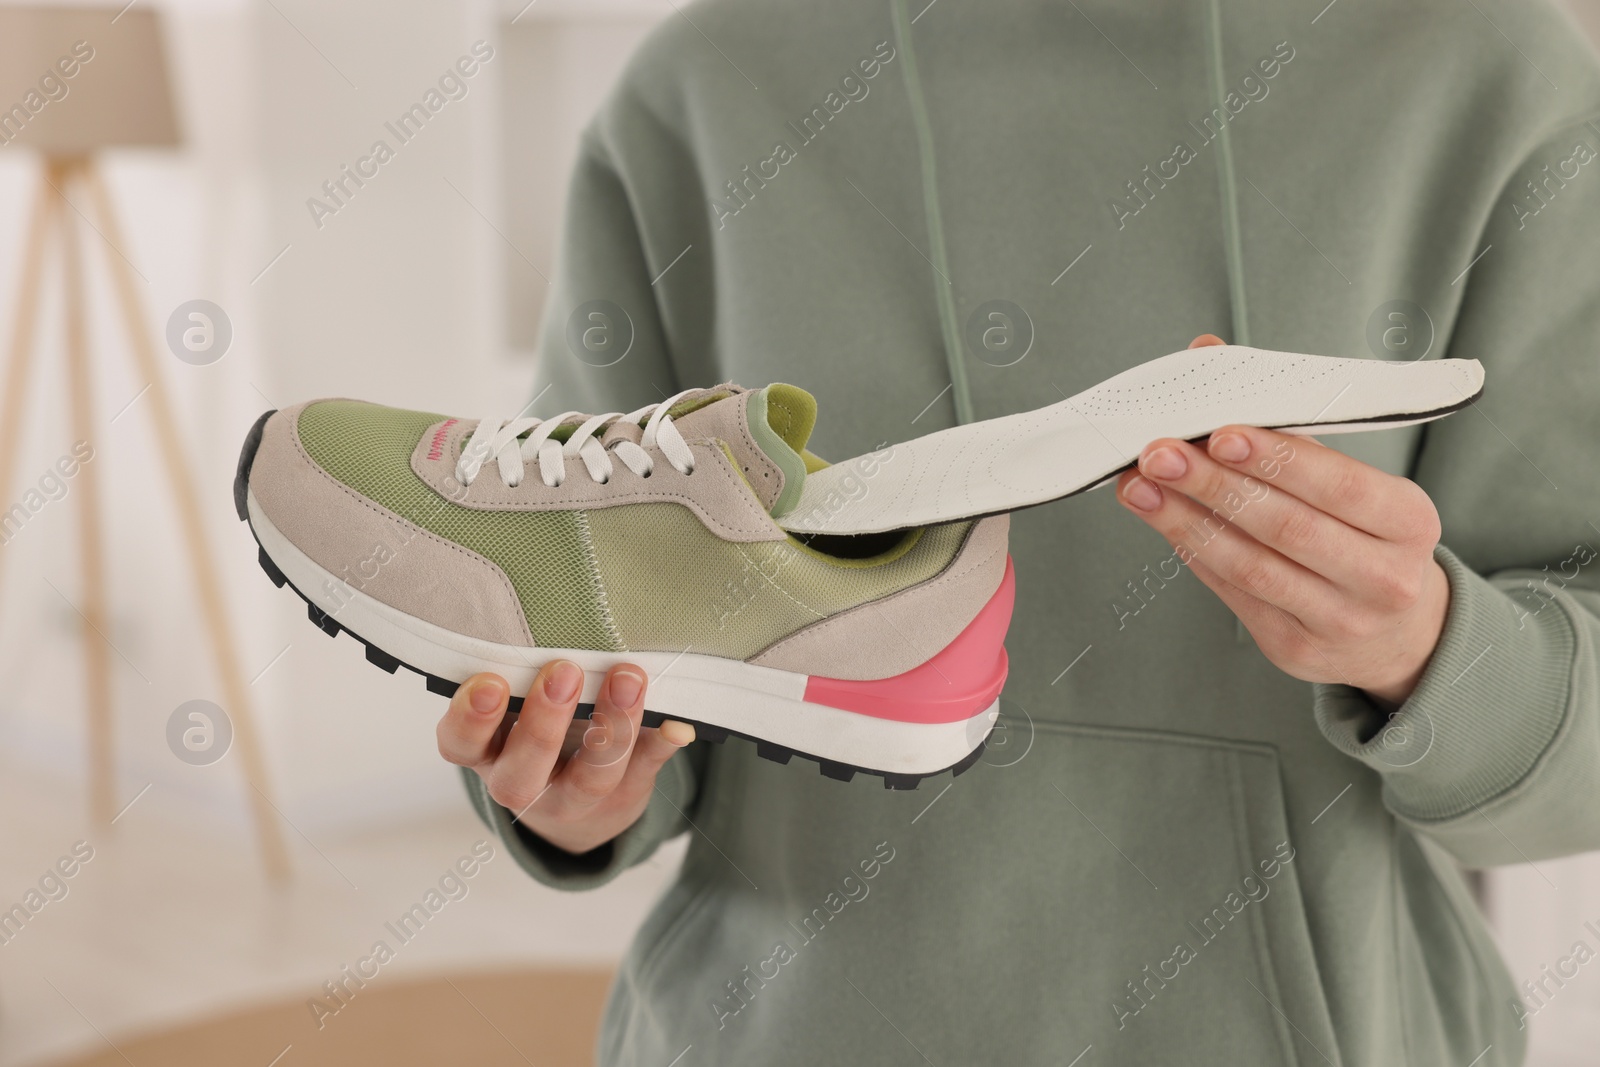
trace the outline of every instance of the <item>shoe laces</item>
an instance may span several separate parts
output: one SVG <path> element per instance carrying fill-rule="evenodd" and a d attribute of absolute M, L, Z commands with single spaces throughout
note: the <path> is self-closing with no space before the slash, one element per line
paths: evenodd
<path fill-rule="evenodd" d="M 566 478 L 566 460 L 578 457 L 595 483 L 606 484 L 614 471 L 613 456 L 639 477 L 650 477 L 655 466 L 650 450 L 658 450 L 677 471 L 686 475 L 695 471 L 694 455 L 668 413 L 675 403 L 700 390 L 690 388 L 663 401 L 625 414 L 616 412 L 594 415 L 572 411 L 549 418 L 482 419 L 467 440 L 454 472 L 460 484 L 469 487 L 489 460 L 494 458 L 501 479 L 507 487 L 517 487 L 524 479 L 527 461 L 535 462 L 544 486 L 559 487 Z M 639 444 L 623 439 L 605 447 L 599 438 L 616 421 L 636 423 L 647 416 Z M 551 439 L 557 429 L 575 421 L 580 422 L 564 442 Z"/>

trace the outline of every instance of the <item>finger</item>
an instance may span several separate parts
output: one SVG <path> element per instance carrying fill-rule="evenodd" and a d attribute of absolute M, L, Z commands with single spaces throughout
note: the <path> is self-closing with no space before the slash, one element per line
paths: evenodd
<path fill-rule="evenodd" d="M 1303 447 L 1308 439 L 1257 428 L 1229 426 L 1212 434 L 1206 447 L 1212 458 L 1232 468 L 1271 479 L 1273 485 L 1346 524 L 1384 540 L 1402 543 L 1431 538 L 1435 543 L 1439 537 L 1437 512 L 1426 493 L 1411 480 L 1383 472 L 1329 447 Z"/>
<path fill-rule="evenodd" d="M 1274 635 L 1289 627 L 1292 616 L 1279 607 L 1268 603 L 1223 578 L 1197 558 L 1191 558 L 1187 564 L 1188 569 L 1222 601 L 1259 639 L 1264 635 Z"/>
<path fill-rule="evenodd" d="M 1341 682 L 1347 685 L 1355 685 L 1334 657 L 1337 645 L 1318 636 L 1314 637 L 1306 622 L 1274 604 L 1254 598 L 1254 604 L 1246 603 L 1240 617 L 1260 645 L 1274 649 L 1272 657 L 1274 663 L 1294 677 L 1309 681 Z M 1205 565 L 1197 560 L 1191 564 L 1192 570 L 1205 581 Z M 1212 580 L 1221 582 L 1220 578 L 1213 575 Z"/>
<path fill-rule="evenodd" d="M 1261 645 L 1282 645 L 1287 639 L 1299 644 L 1305 626 L 1283 609 L 1267 602 L 1227 580 L 1209 567 L 1199 557 L 1183 553 L 1182 563 L 1198 580 L 1212 591 L 1243 623 Z M 1144 479 L 1132 472 L 1124 476 L 1125 484 Z M 1125 487 L 1136 492 L 1136 485 L 1119 486 L 1119 497 Z"/>
<path fill-rule="evenodd" d="M 1182 493 L 1215 512 L 1259 542 L 1343 587 L 1358 588 L 1372 569 L 1373 557 L 1394 551 L 1394 547 L 1315 508 L 1289 492 L 1277 491 L 1263 476 L 1238 470 L 1213 459 L 1206 450 L 1174 438 L 1153 442 L 1140 457 L 1139 469 L 1146 477 Z"/>
<path fill-rule="evenodd" d="M 1349 684 L 1349 680 L 1320 640 L 1314 639 L 1304 622 L 1278 606 L 1263 601 L 1225 581 L 1197 559 L 1190 562 L 1190 568 L 1201 581 L 1218 593 L 1244 624 L 1262 649 L 1272 649 L 1273 662 L 1295 677 L 1310 681 L 1340 681 Z"/>
<path fill-rule="evenodd" d="M 1221 338 L 1213 334 L 1208 333 L 1197 336 L 1186 348 L 1191 349 L 1200 347 L 1221 346 L 1226 344 Z"/>
<path fill-rule="evenodd" d="M 580 809 L 593 806 L 612 792 L 625 775 L 630 755 L 640 737 L 641 719 L 645 701 L 646 673 L 634 664 L 621 664 L 609 670 L 596 698 L 594 711 L 578 748 L 555 777 L 551 805 Z"/>
<path fill-rule="evenodd" d="M 576 664 L 566 660 L 555 660 L 545 665 L 536 676 L 526 696 L 520 716 L 508 734 L 501 751 L 484 777 L 490 795 L 496 802 L 520 815 L 543 794 L 558 760 L 583 685 L 584 673 Z"/>
<path fill-rule="evenodd" d="M 1183 560 L 1185 566 L 1227 606 L 1248 629 L 1260 647 L 1275 649 L 1274 662 L 1293 664 L 1292 675 L 1309 680 L 1346 680 L 1333 662 L 1313 640 L 1304 622 L 1282 608 L 1266 601 L 1221 576 L 1198 557 L 1191 556 Z M 1130 473 L 1126 478 L 1130 481 L 1140 476 Z"/>
<path fill-rule="evenodd" d="M 458 687 L 436 729 L 439 754 L 450 763 L 467 767 L 476 767 L 491 761 L 499 751 L 501 740 L 500 728 L 509 700 L 509 686 L 503 678 L 490 674 L 479 674 L 472 677 Z"/>
<path fill-rule="evenodd" d="M 616 786 L 616 795 L 625 798 L 642 798 L 650 793 L 662 768 L 671 757 L 696 739 L 693 725 L 669 719 L 657 729 L 644 729 L 629 760 L 622 781 Z"/>
<path fill-rule="evenodd" d="M 1165 537 L 1185 563 L 1197 558 L 1224 580 L 1266 602 L 1274 604 L 1299 617 L 1321 618 L 1337 604 L 1336 592 L 1330 582 L 1238 530 L 1218 514 L 1177 491 L 1164 488 L 1141 474 L 1130 472 L 1119 479 L 1118 496 L 1124 505 Z"/>

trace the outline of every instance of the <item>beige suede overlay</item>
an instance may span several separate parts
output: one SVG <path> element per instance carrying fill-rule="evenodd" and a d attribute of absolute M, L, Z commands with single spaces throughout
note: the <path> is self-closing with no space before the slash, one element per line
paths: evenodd
<path fill-rule="evenodd" d="M 408 614 L 465 635 L 497 643 L 530 647 L 534 644 L 518 597 L 503 570 L 483 556 L 432 534 L 355 492 L 326 473 L 308 456 L 298 437 L 299 416 L 307 403 L 280 410 L 268 421 L 250 471 L 249 486 L 258 504 L 275 527 L 309 557 L 340 580 L 328 589 L 302 591 L 315 600 L 337 599 L 348 586 Z"/>
<path fill-rule="evenodd" d="M 626 440 L 638 445 L 642 442 L 643 427 L 637 423 L 618 420 L 610 425 L 601 439 L 602 445 L 608 448 L 619 441 Z"/>
<path fill-rule="evenodd" d="M 747 661 L 762 666 L 846 680 L 867 680 L 893 677 L 926 662 L 958 636 L 994 594 L 1003 577 L 1007 555 L 1009 514 L 979 520 L 953 561 L 935 577 L 894 594 L 826 618 L 780 640 Z"/>
<path fill-rule="evenodd" d="M 674 421 L 686 441 L 711 444 L 719 440 L 726 443 L 743 468 L 744 476 L 768 512 L 783 490 L 785 479 L 782 469 L 766 455 L 754 440 L 749 427 L 749 404 L 752 392 L 740 392 L 729 398 L 707 405 Z"/>
<path fill-rule="evenodd" d="M 533 468 L 516 488 L 505 485 L 492 458 L 469 487 L 462 487 L 455 477 L 455 465 L 466 439 L 477 426 L 476 420 L 447 420 L 435 424 L 422 434 L 410 459 L 412 468 L 425 483 L 460 507 L 490 511 L 591 510 L 621 505 L 654 502 L 679 503 L 692 511 L 707 528 L 724 541 L 746 543 L 786 540 L 787 536 L 747 487 L 744 477 L 712 437 L 687 441 L 695 458 L 694 472 L 685 476 L 659 457 L 649 478 L 641 478 L 617 460 L 608 483 L 600 483 L 591 478 L 581 459 L 573 458 L 566 462 L 566 477 L 559 487 L 547 487 Z"/>

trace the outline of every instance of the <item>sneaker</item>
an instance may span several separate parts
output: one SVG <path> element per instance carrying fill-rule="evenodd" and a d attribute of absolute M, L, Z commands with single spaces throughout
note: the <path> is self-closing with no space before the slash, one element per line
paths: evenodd
<path fill-rule="evenodd" d="M 1470 405 L 1483 393 L 1484 370 L 1477 360 L 1446 359 L 1405 363 L 1317 356 L 1233 346 L 1209 346 L 1177 352 L 1139 365 L 1049 407 L 935 432 L 894 448 L 892 458 L 874 466 L 870 492 L 853 491 L 859 473 L 844 463 L 810 478 L 782 525 L 793 533 L 861 534 L 962 519 L 1048 502 L 1108 483 L 1133 465 L 1143 446 L 1158 438 L 1197 440 L 1226 425 L 1237 424 L 1319 435 L 1401 427 L 1430 421 Z"/>
<path fill-rule="evenodd" d="M 607 668 L 628 659 L 648 672 L 646 726 L 671 718 L 692 723 L 702 738 L 752 738 L 760 755 L 783 762 L 795 754 L 819 762 L 823 775 L 843 779 L 868 771 L 895 789 L 974 763 L 997 719 L 1014 591 L 1006 515 L 859 536 L 795 535 L 778 524 L 824 464 L 805 450 L 817 409 L 810 393 L 776 383 L 753 392 L 733 385 L 691 390 L 633 413 L 473 421 L 343 399 L 314 401 L 261 416 L 244 443 L 235 484 L 235 506 L 254 534 L 267 575 L 308 601 L 310 619 L 331 636 L 344 631 L 365 645 L 366 659 L 392 673 L 402 666 L 424 676 L 429 690 L 447 695 L 477 671 L 494 671 L 525 692 L 540 665 L 559 656 L 578 663 L 586 674 L 580 714 L 588 714 Z M 839 502 L 812 500 L 813 509 L 847 505 L 895 450 L 852 460 L 832 486 Z"/>

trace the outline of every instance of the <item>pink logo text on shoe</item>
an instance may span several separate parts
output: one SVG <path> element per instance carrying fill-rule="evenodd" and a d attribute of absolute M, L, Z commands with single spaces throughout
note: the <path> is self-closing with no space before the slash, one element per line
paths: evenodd
<path fill-rule="evenodd" d="M 451 427 L 460 420 L 452 418 L 442 423 L 432 436 L 427 457 L 428 461 L 435 461 L 442 458 L 444 443 Z"/>

